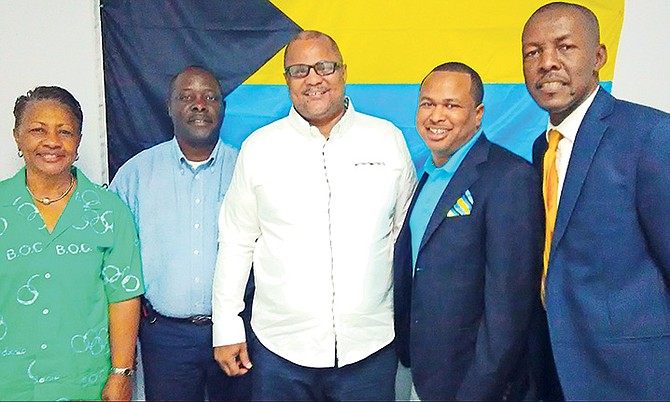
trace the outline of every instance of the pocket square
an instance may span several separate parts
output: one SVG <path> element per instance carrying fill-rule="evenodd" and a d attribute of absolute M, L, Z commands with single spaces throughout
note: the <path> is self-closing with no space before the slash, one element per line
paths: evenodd
<path fill-rule="evenodd" d="M 451 217 L 464 216 L 470 215 L 474 201 L 471 193 L 468 189 L 456 202 L 449 210 L 447 213 L 447 217 Z"/>

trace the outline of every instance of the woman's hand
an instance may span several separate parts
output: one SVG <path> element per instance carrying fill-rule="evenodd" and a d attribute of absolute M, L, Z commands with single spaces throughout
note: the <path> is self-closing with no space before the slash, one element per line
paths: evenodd
<path fill-rule="evenodd" d="M 111 373 L 108 377 L 107 383 L 103 389 L 102 396 L 102 401 L 130 401 L 132 394 L 132 381 L 130 377 L 120 374 Z"/>

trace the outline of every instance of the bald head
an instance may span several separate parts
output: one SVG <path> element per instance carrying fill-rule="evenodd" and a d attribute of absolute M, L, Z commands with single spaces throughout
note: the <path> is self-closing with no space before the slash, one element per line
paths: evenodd
<path fill-rule="evenodd" d="M 216 84 L 220 93 L 223 91 L 220 84 L 214 73 L 208 69 L 202 66 L 198 65 L 189 65 L 184 68 L 179 72 L 172 77 L 168 89 L 168 104 L 175 89 L 175 84 L 178 79 L 184 74 L 189 73 L 196 72 L 210 77 Z"/>
<path fill-rule="evenodd" d="M 541 7 L 530 17 L 523 30 L 522 41 L 523 70 L 527 89 L 538 105 L 549 112 L 551 121 L 555 125 L 559 124 L 580 105 L 598 88 L 599 78 L 599 71 L 607 61 L 607 52 L 604 44 L 600 44 L 599 25 L 595 14 L 585 7 L 571 3 L 555 2 Z"/>
<path fill-rule="evenodd" d="M 534 12 L 524 26 L 524 33 L 527 31 L 528 27 L 534 23 L 539 18 L 548 14 L 552 14 L 561 15 L 566 13 L 580 19 L 580 25 L 583 30 L 586 37 L 590 43 L 596 46 L 600 43 L 600 31 L 598 19 L 594 13 L 588 8 L 578 4 L 563 2 L 552 2 L 541 7 Z"/>
<path fill-rule="evenodd" d="M 334 53 L 338 55 L 338 62 L 343 62 L 343 59 L 341 53 L 337 44 L 332 37 L 324 33 L 318 31 L 310 30 L 306 30 L 298 33 L 290 40 L 285 49 L 284 56 L 284 65 L 286 65 L 287 54 L 290 52 L 293 45 L 296 41 L 305 40 L 323 39 L 327 42 L 330 48 Z"/>

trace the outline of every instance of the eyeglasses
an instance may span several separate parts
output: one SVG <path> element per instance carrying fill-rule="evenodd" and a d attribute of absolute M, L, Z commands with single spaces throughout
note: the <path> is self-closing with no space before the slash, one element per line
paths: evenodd
<path fill-rule="evenodd" d="M 312 65 L 300 64 L 296 64 L 289 66 L 284 69 L 284 73 L 289 75 L 292 78 L 304 78 L 309 75 L 310 69 L 314 69 L 315 72 L 320 76 L 325 76 L 333 74 L 335 71 L 343 66 L 343 64 L 338 62 L 326 61 L 320 61 Z"/>

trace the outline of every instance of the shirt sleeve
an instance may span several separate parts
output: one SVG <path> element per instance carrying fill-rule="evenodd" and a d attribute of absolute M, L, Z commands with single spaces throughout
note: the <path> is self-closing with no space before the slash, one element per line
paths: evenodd
<path fill-rule="evenodd" d="M 119 201 L 114 211 L 114 239 L 112 247 L 108 248 L 104 254 L 102 272 L 105 282 L 105 293 L 110 304 L 124 301 L 142 295 L 145 289 L 143 281 L 139 241 L 133 219 L 128 208 Z"/>
<path fill-rule="evenodd" d="M 238 315 L 244 310 L 244 294 L 251 267 L 255 243 L 260 235 L 256 197 L 254 192 L 249 163 L 252 159 L 244 143 L 238 158 L 231 183 L 222 203 L 219 216 L 219 246 L 213 284 L 212 304 L 213 334 L 213 347 L 244 342 L 246 338 L 242 318 Z"/>
<path fill-rule="evenodd" d="M 393 242 L 395 243 L 401 229 L 414 192 L 417 185 L 417 178 L 415 168 L 405 141 L 400 131 L 396 129 L 396 139 L 398 146 L 398 150 L 401 159 L 402 167 L 396 200 L 395 210 L 393 220 Z"/>
<path fill-rule="evenodd" d="M 109 186 L 109 190 L 117 194 L 125 204 L 131 206 L 130 197 L 130 188 L 129 184 L 130 178 L 128 164 L 131 162 L 128 162 L 119 169 L 111 182 Z"/>

